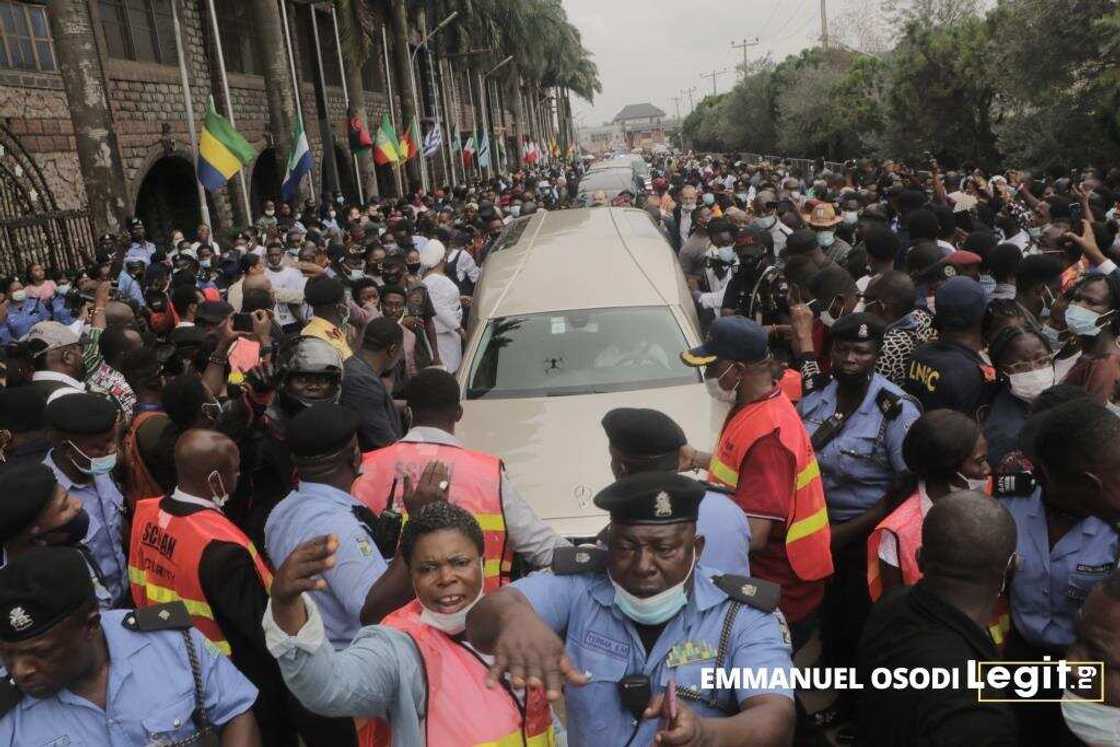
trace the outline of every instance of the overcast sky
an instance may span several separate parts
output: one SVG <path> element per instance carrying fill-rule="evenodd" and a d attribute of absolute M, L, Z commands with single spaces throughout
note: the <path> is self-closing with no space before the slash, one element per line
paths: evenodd
<path fill-rule="evenodd" d="M 734 81 L 735 65 L 742 62 L 742 50 L 731 48 L 730 43 L 759 38 L 759 45 L 746 50 L 753 60 L 769 54 L 776 60 L 815 44 L 820 34 L 820 0 L 563 0 L 568 16 L 581 33 L 598 66 L 603 90 L 591 105 L 573 98 L 573 109 L 579 126 L 597 126 L 613 118 L 624 105 L 649 101 L 673 117 L 677 112 L 672 96 L 682 97 L 680 109 L 682 116 L 688 112 L 688 94 L 680 91 L 695 86 L 694 101 L 713 91 L 711 77 L 701 78 L 701 73 L 727 69 L 717 80 L 719 93 L 727 91 Z M 856 0 L 829 0 L 829 16 L 847 11 Z"/>

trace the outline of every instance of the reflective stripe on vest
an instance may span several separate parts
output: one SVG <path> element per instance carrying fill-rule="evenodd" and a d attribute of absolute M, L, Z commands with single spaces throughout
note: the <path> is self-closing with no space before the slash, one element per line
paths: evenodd
<path fill-rule="evenodd" d="M 199 572 L 202 555 L 209 544 L 216 541 L 233 543 L 243 547 L 251 556 L 260 579 L 266 591 L 271 588 L 272 574 L 251 541 L 221 511 L 204 509 L 182 517 L 173 516 L 160 509 L 161 497 L 138 502 L 133 516 L 129 558 L 129 578 L 133 600 L 138 608 L 180 600 L 186 605 L 196 628 L 227 656 L 231 651 L 228 641 L 216 622 L 214 613 L 203 593 Z"/>
<path fill-rule="evenodd" d="M 351 494 L 377 514 L 389 507 L 408 518 L 403 503 L 405 475 L 414 486 L 430 461 L 442 461 L 449 469 L 449 500 L 472 514 L 481 526 L 484 538 L 484 570 L 486 591 L 491 591 L 508 582 L 512 565 L 512 550 L 508 541 L 501 497 L 501 460 L 491 455 L 449 445 L 401 441 L 387 447 L 366 453 L 363 458 L 363 473 L 354 483 Z"/>
<path fill-rule="evenodd" d="M 477 655 L 439 630 L 420 622 L 421 607 L 416 599 L 386 617 L 382 624 L 401 630 L 410 636 L 421 655 L 427 688 L 426 743 L 430 747 L 457 745 L 467 747 L 554 747 L 555 742 L 550 708 L 542 688 L 527 689 L 523 708 L 504 687 L 487 688 L 484 683 L 489 670 Z"/>
<path fill-rule="evenodd" d="M 884 533 L 889 532 L 896 538 L 899 567 L 904 585 L 911 586 L 923 577 L 917 563 L 917 551 L 921 544 L 921 530 L 923 519 L 921 512 L 921 492 L 915 492 L 882 521 L 878 524 L 869 537 L 867 545 L 867 577 L 871 601 L 877 601 L 883 591 L 879 553 Z"/>
<path fill-rule="evenodd" d="M 821 580 L 831 575 L 833 571 L 830 543 L 831 535 L 820 470 L 807 433 L 799 416 L 788 399 L 779 389 L 764 399 L 748 404 L 735 413 L 725 425 L 709 468 L 710 477 L 716 482 L 735 489 L 739 482 L 738 467 L 754 444 L 763 437 L 776 433 L 782 446 L 795 457 L 796 473 L 790 513 L 786 518 L 786 554 L 791 567 L 799 578 L 805 581 Z"/>

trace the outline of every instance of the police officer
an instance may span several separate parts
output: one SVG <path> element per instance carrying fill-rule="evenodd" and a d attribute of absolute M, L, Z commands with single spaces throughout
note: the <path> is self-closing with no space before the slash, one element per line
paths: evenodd
<path fill-rule="evenodd" d="M 12 745 L 105 745 L 113 747 L 160 744 L 185 744 L 219 734 L 222 745 L 257 746 L 262 742 L 251 709 L 258 692 L 227 658 L 216 652 L 192 626 L 182 603 L 163 605 L 144 611 L 99 611 L 82 555 L 71 548 L 32 548 L 0 570 L 0 660 L 11 676 L 0 687 L 4 712 L 0 718 L 0 743 Z"/>
<path fill-rule="evenodd" d="M 38 463 L 42 461 L 50 447 L 45 434 L 44 418 L 45 398 L 40 392 L 24 387 L 0 388 L 0 475 L 24 462 Z"/>
<path fill-rule="evenodd" d="M 311 592 L 322 614 L 327 637 L 336 649 L 345 648 L 361 628 L 360 614 L 369 590 L 386 569 L 386 563 L 375 543 L 375 528 L 371 511 L 347 492 L 361 471 L 361 455 L 357 445 L 357 415 L 337 405 L 321 404 L 306 409 L 293 419 L 288 441 L 300 479 L 298 486 L 273 509 L 265 526 L 266 550 L 275 567 L 279 567 L 297 546 L 316 536 L 329 532 L 340 540 L 335 563 L 323 576 L 327 589 Z"/>
<path fill-rule="evenodd" d="M 558 697 L 562 680 L 567 679 L 568 742 L 574 747 L 590 745 L 649 745 L 656 738 L 674 744 L 788 744 L 794 727 L 793 693 L 787 690 L 701 689 L 701 669 L 716 667 L 763 667 L 771 670 L 791 667 L 789 641 L 772 584 L 739 576 L 720 575 L 697 562 L 705 545 L 695 526 L 705 486 L 679 474 L 649 471 L 621 479 L 598 493 L 594 503 L 612 515 L 606 551 L 581 546 L 557 553 L 552 574 L 533 574 L 483 598 L 467 618 L 467 637 L 476 648 L 495 657 L 491 680 L 509 672 L 514 688 L 526 683 L 546 685 L 550 699 Z M 676 712 L 671 714 L 666 688 L 676 685 Z"/>
<path fill-rule="evenodd" d="M 127 223 L 130 239 L 127 252 L 125 257 L 126 261 L 133 257 L 141 258 L 145 265 L 149 264 L 156 248 L 152 242 L 146 240 L 145 226 L 142 220 L 137 217 L 131 217 Z"/>
<path fill-rule="evenodd" d="M 58 396 L 45 407 L 45 418 L 52 448 L 44 460 L 64 490 L 80 501 L 90 517 L 89 528 L 83 541 L 92 554 L 106 587 L 116 604 L 128 599 L 127 563 L 122 547 L 123 495 L 111 475 L 117 460 L 116 431 L 119 409 L 115 402 L 101 395 L 79 392 Z"/>
<path fill-rule="evenodd" d="M 798 407 L 820 466 L 831 528 L 834 575 L 827 585 L 821 609 L 823 653 L 831 666 L 849 667 L 870 605 L 866 576 L 866 538 L 890 510 L 885 497 L 893 481 L 907 470 L 902 453 L 903 440 L 911 425 L 921 414 L 920 405 L 875 370 L 885 324 L 875 316 L 863 312 L 845 315 L 833 324 L 830 375 L 819 375 L 806 382 L 806 392 Z M 840 716 L 844 704 L 832 712 Z"/>
<path fill-rule="evenodd" d="M 617 408 L 608 412 L 600 422 L 608 438 L 611 470 L 616 479 L 643 472 L 663 471 L 672 472 L 681 468 L 681 449 L 688 443 L 683 429 L 669 416 L 655 409 Z M 730 489 L 705 483 L 706 492 L 700 505 L 696 532 L 705 539 L 703 557 L 704 565 L 724 573 L 749 576 L 750 527 L 745 513 L 730 497 Z"/>

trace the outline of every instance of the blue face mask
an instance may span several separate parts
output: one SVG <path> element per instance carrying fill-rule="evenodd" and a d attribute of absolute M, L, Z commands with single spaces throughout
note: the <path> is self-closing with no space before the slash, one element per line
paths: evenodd
<path fill-rule="evenodd" d="M 679 612 L 688 603 L 685 587 L 695 567 L 696 556 L 694 550 L 689 572 L 681 582 L 653 596 L 644 598 L 633 595 L 612 579 L 611 582 L 615 592 L 614 603 L 624 615 L 638 624 L 647 625 L 659 625 L 666 622 Z"/>
<path fill-rule="evenodd" d="M 714 195 L 710 193 L 706 193 L 703 197 L 703 203 L 707 206 L 711 206 L 715 204 L 715 199 Z"/>
<path fill-rule="evenodd" d="M 1065 318 L 1067 326 L 1072 333 L 1080 337 L 1097 337 L 1101 330 L 1100 320 L 1103 315 L 1076 304 L 1072 304 L 1066 308 Z M 1106 316 L 1111 316 L 1111 312 Z"/>
<path fill-rule="evenodd" d="M 730 264 L 734 262 L 736 256 L 733 247 L 728 246 L 726 247 L 720 247 L 718 250 L 719 259 L 725 263 Z"/>
<path fill-rule="evenodd" d="M 89 462 L 89 466 L 85 467 L 77 461 L 72 461 L 76 468 L 86 475 L 95 476 L 107 474 L 113 470 L 116 465 L 117 460 L 117 456 L 116 452 L 100 457 L 91 457 L 87 455 L 72 441 L 68 441 L 70 447 L 83 458 Z"/>
<path fill-rule="evenodd" d="M 820 246 L 826 248 L 831 246 L 835 241 L 835 233 L 832 231 L 821 231 L 817 233 L 818 242 Z"/>
<path fill-rule="evenodd" d="M 1061 332 L 1050 325 L 1046 324 L 1041 327 L 1041 334 L 1046 339 L 1050 346 L 1051 350 L 1056 351 L 1062 349 Z"/>

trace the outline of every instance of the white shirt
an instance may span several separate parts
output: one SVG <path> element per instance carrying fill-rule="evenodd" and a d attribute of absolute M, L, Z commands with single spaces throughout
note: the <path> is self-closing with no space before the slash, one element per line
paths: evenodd
<path fill-rule="evenodd" d="M 33 372 L 32 381 L 51 381 L 60 382 L 69 387 L 81 391 L 86 391 L 86 384 L 64 373 L 46 370 L 40 371 Z"/>
<path fill-rule="evenodd" d="M 878 556 L 881 561 L 897 568 L 900 567 L 898 556 L 898 545 L 897 538 L 893 532 L 883 532 L 881 537 Z M 923 520 L 932 506 L 932 501 L 927 495 L 924 481 L 920 481 L 918 487 L 920 498 L 920 506 L 921 516 Z"/>
<path fill-rule="evenodd" d="M 472 283 L 477 283 L 480 276 L 480 270 L 473 256 L 462 248 L 450 250 L 446 262 L 447 267 L 454 265 L 455 269 L 456 279 L 461 282 L 468 277 Z"/>
<path fill-rule="evenodd" d="M 277 271 L 270 267 L 266 269 L 270 282 L 274 289 L 279 288 L 298 291 L 302 293 L 306 284 L 306 279 L 300 271 L 293 267 L 283 267 Z M 277 322 L 282 326 L 294 323 L 297 320 L 286 303 L 276 302 L 274 309 Z"/>

